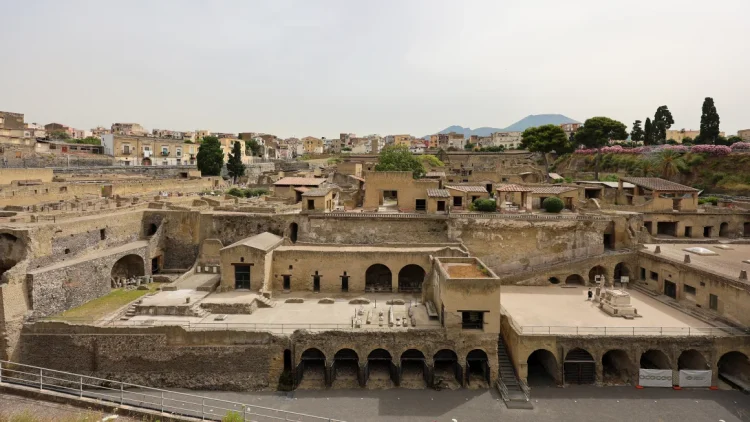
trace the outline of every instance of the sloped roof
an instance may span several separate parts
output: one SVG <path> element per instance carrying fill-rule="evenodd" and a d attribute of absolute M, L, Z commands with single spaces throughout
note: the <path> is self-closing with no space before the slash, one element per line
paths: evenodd
<path fill-rule="evenodd" d="M 531 187 L 532 194 L 559 194 L 571 191 L 577 190 L 579 188 L 567 186 L 555 186 L 549 185 L 551 186 L 537 186 Z"/>
<path fill-rule="evenodd" d="M 319 188 L 307 190 L 308 191 L 304 193 L 301 195 L 307 197 L 312 196 L 324 196 L 328 194 L 332 189 L 331 187 L 327 187 L 323 188 Z"/>
<path fill-rule="evenodd" d="M 698 190 L 691 187 L 680 184 L 663 179 L 654 177 L 624 177 L 620 179 L 649 190 L 676 192 L 698 192 Z"/>
<path fill-rule="evenodd" d="M 445 186 L 446 189 L 450 189 L 457 190 L 463 192 L 482 192 L 487 193 L 486 187 L 482 186 L 460 185 L 458 186 Z"/>
<path fill-rule="evenodd" d="M 593 184 L 602 185 L 611 188 L 618 188 L 618 182 L 598 181 L 575 181 L 575 183 L 580 184 Z M 625 182 L 623 182 L 623 188 L 633 188 L 636 186 L 631 183 Z"/>
<path fill-rule="evenodd" d="M 427 189 L 427 193 L 428 197 L 444 197 L 446 198 L 451 196 L 449 192 L 447 190 L 443 189 Z"/>
<path fill-rule="evenodd" d="M 318 186 L 327 180 L 323 178 L 316 178 L 294 177 L 285 177 L 274 183 L 274 185 L 279 186 L 287 186 L 291 185 L 296 186 Z"/>
<path fill-rule="evenodd" d="M 424 177 L 446 177 L 446 173 L 442 171 L 429 171 L 431 172 L 427 172 Z"/>
<path fill-rule="evenodd" d="M 551 172 L 547 174 L 551 179 L 555 180 L 558 179 L 562 179 L 563 177 L 557 173 Z"/>
<path fill-rule="evenodd" d="M 515 184 L 505 184 L 503 185 L 499 185 L 496 189 L 496 191 L 501 192 L 531 192 L 531 189 L 527 187 Z"/>
<path fill-rule="evenodd" d="M 221 249 L 223 250 L 239 246 L 245 246 L 264 251 L 268 251 L 281 242 L 282 238 L 269 232 L 264 232 L 257 235 L 243 239 Z"/>

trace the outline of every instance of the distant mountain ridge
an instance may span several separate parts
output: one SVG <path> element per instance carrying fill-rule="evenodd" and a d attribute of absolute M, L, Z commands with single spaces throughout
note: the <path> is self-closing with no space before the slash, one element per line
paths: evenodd
<path fill-rule="evenodd" d="M 472 135 L 483 136 L 488 136 L 495 132 L 513 132 L 517 131 L 521 132 L 528 128 L 540 126 L 548 124 L 580 123 L 580 122 L 560 114 L 542 114 L 538 115 L 530 115 L 505 128 L 483 127 L 473 129 L 456 125 L 450 126 L 436 133 L 445 134 L 452 132 L 461 133 L 467 138 Z"/>

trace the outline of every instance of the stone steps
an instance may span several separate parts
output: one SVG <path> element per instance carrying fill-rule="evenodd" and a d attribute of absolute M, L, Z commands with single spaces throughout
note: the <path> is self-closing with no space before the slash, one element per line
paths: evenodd
<path fill-rule="evenodd" d="M 262 295 L 261 295 L 256 298 L 256 300 L 258 303 L 259 307 L 262 307 L 271 308 L 276 306 L 276 302 Z"/>
<path fill-rule="evenodd" d="M 498 374 L 500 379 L 507 389 L 507 395 L 501 394 L 507 408 L 514 409 L 534 409 L 524 392 L 518 379 L 514 368 L 506 348 L 502 335 L 498 335 Z"/>

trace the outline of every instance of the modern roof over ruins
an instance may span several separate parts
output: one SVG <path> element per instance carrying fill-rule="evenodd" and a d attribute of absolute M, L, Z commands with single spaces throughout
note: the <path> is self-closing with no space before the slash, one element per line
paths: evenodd
<path fill-rule="evenodd" d="M 498 192 L 530 192 L 533 191 L 529 188 L 525 186 L 514 184 L 505 184 L 497 187 L 496 190 Z"/>
<path fill-rule="evenodd" d="M 246 246 L 264 251 L 268 251 L 281 242 L 283 238 L 268 232 L 264 232 L 257 235 L 243 239 L 221 249 L 222 250 L 238 246 Z"/>
<path fill-rule="evenodd" d="M 293 177 L 292 177 L 284 177 L 273 184 L 276 186 L 318 186 L 327 181 L 326 179 L 320 178 Z"/>

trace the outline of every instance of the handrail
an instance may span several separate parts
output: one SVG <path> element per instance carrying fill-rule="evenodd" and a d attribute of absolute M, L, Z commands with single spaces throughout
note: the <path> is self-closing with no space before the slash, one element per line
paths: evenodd
<path fill-rule="evenodd" d="M 525 397 L 526 401 L 530 401 L 530 388 L 527 383 L 523 379 L 519 378 L 517 378 L 520 387 Z"/>
<path fill-rule="evenodd" d="M 750 336 L 750 329 L 727 326 L 697 327 L 616 327 L 606 326 L 594 327 L 572 326 L 516 326 L 515 328 L 520 329 L 519 334 L 526 335 L 591 335 L 622 336 L 626 335 L 631 336 L 669 335 L 682 336 L 722 337 L 731 336 Z"/>
<path fill-rule="evenodd" d="M 166 415 L 178 415 L 220 421 L 229 413 L 242 416 L 243 421 L 259 422 L 273 420 L 311 422 L 315 421 L 344 422 L 336 419 L 230 401 L 199 395 L 156 388 L 45 368 L 8 361 L 0 360 L 0 383 L 17 385 L 35 388 L 40 390 L 66 394 L 80 398 L 91 398 L 121 406 L 125 405 L 150 410 L 158 411 Z"/>
<path fill-rule="evenodd" d="M 496 384 L 498 388 L 502 398 L 505 402 L 509 401 L 509 394 L 507 388 L 507 387 L 502 380 L 501 377 L 498 377 L 497 382 Z"/>

